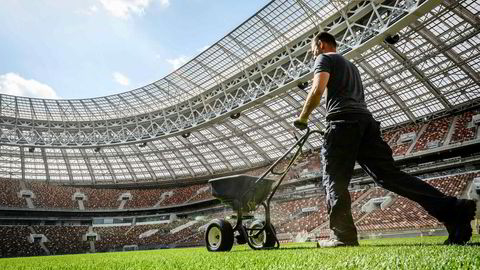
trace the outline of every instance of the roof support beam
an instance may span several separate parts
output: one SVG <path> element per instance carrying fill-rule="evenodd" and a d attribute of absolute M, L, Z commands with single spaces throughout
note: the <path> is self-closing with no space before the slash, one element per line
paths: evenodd
<path fill-rule="evenodd" d="M 471 67 L 463 61 L 461 61 L 461 57 L 455 52 L 451 49 L 447 49 L 444 54 L 448 59 L 454 63 L 464 72 L 472 79 L 478 84 L 480 84 L 480 76 L 478 72 L 477 72 Z M 430 31 L 424 27 L 421 27 L 421 25 L 418 21 L 413 23 L 412 22 L 412 27 L 417 28 L 417 32 L 424 38 L 433 44 L 438 48 L 443 48 L 443 42 Z"/>
<path fill-rule="evenodd" d="M 222 90 L 225 96 L 227 95 L 225 84 L 222 82 L 226 81 L 226 78 L 221 74 L 209 67 L 205 64 L 195 59 L 191 61 L 193 61 L 200 65 L 211 77 L 213 77 L 216 83 Z"/>
<path fill-rule="evenodd" d="M 241 42 L 236 38 L 232 36 L 229 36 L 229 38 L 230 38 L 235 42 L 237 46 L 239 46 L 242 50 L 250 52 L 250 54 L 254 55 L 257 61 L 258 62 L 262 57 L 255 51 L 247 46 L 243 43 Z"/>
<path fill-rule="evenodd" d="M 174 150 L 173 153 L 175 155 L 177 159 L 181 161 L 181 162 L 188 171 L 189 172 L 191 177 L 193 178 L 197 175 L 189 165 L 184 156 L 179 153 L 179 152 Z M 168 139 L 161 141 L 170 149 L 176 149 L 176 146 L 172 144 Z"/>
<path fill-rule="evenodd" d="M 256 141 L 252 140 L 251 138 L 241 131 L 230 122 L 226 121 L 228 122 L 224 122 L 225 126 L 228 128 L 235 134 L 241 138 L 251 147 L 256 151 L 258 155 L 262 156 L 262 157 L 266 162 L 270 162 L 272 161 L 270 157 L 260 148 Z"/>
<path fill-rule="evenodd" d="M 75 115 L 76 115 L 82 118 L 81 115 L 78 110 L 72 102 L 71 100 L 68 100 L 68 103 L 70 107 L 71 107 L 74 112 L 75 110 Z M 74 119 L 77 121 L 83 121 L 83 119 Z"/>
<path fill-rule="evenodd" d="M 255 131 L 259 132 L 261 134 L 280 151 L 284 149 L 284 146 L 270 134 L 261 126 L 258 123 L 246 116 L 244 116 L 240 118 L 240 120 L 250 126 L 252 126 L 256 127 Z"/>
<path fill-rule="evenodd" d="M 248 68 L 249 64 L 245 62 L 246 61 L 235 54 L 230 50 L 226 48 L 221 44 L 219 43 L 215 45 L 217 46 L 225 53 L 229 55 L 232 60 L 232 62 L 236 62 L 241 63 L 242 67 L 241 70 L 246 73 L 246 68 Z"/>
<path fill-rule="evenodd" d="M 115 146 L 114 148 L 116 152 L 121 159 L 123 161 L 127 168 L 131 176 L 131 180 L 132 178 L 134 182 L 137 182 L 138 180 L 134 170 L 130 163 L 127 159 L 125 155 L 123 153 L 119 146 Z"/>
<path fill-rule="evenodd" d="M 298 138 L 299 138 L 304 134 L 300 134 L 300 133 L 297 129 L 293 127 L 293 123 L 287 123 L 287 122 L 284 116 L 277 115 L 273 110 L 265 105 L 266 106 L 261 107 L 260 109 L 266 113 L 268 115 L 275 115 L 274 118 L 279 120 L 278 121 L 277 123 L 281 125 L 286 131 L 291 130 L 294 135 Z M 304 145 L 308 148 L 313 148 L 313 147 L 308 140 Z M 290 145 L 284 145 L 282 149 L 278 150 L 284 151 L 291 147 Z"/>
<path fill-rule="evenodd" d="M 174 82 L 172 80 L 168 79 L 165 78 L 165 82 L 166 80 L 169 86 L 172 85 L 175 89 L 180 91 L 186 94 L 190 94 L 187 91 L 180 87 Z M 166 91 L 167 94 L 173 98 L 177 98 L 173 96 L 172 95 L 170 92 L 171 91 Z"/>
<path fill-rule="evenodd" d="M 213 174 L 214 171 L 212 167 L 208 162 L 203 155 L 194 144 L 190 142 L 187 138 L 180 137 L 179 139 L 184 145 L 188 147 L 188 148 L 199 160 L 205 168 L 210 174 Z"/>
<path fill-rule="evenodd" d="M 44 103 L 45 110 L 47 113 L 47 121 L 51 121 L 53 120 L 53 116 L 50 110 L 50 108 L 51 107 L 47 106 L 46 101 L 44 98 L 42 101 L 43 105 Z M 17 112 L 16 113 L 17 115 Z"/>
<path fill-rule="evenodd" d="M 287 92 L 287 95 L 285 99 L 288 103 L 292 104 L 292 103 L 297 105 L 293 106 L 297 108 L 302 108 L 303 104 L 299 103 L 298 101 L 289 94 Z M 318 117 L 318 119 L 324 118 L 325 117 L 327 113 L 325 109 L 325 100 L 323 100 L 316 109 L 316 110 L 320 112 L 321 116 L 322 117 Z M 323 122 L 316 121 L 314 124 L 317 129 L 322 130 L 326 128 L 322 123 Z M 299 96 L 303 97 L 304 100 L 306 100 L 308 93 L 305 91 L 299 91 L 298 94 Z M 296 134 L 300 136 L 301 138 L 301 134 L 295 129 L 294 129 Z M 307 143 L 307 147 L 313 147 Z M 317 112 L 314 109 L 313 113 Z"/>
<path fill-rule="evenodd" d="M 230 139 L 224 138 L 223 142 L 238 156 L 250 167 L 252 166 L 252 163 L 250 161 L 244 154 Z M 214 126 L 213 126 L 209 128 L 210 131 L 218 137 L 226 137 Z"/>
<path fill-rule="evenodd" d="M 129 145 L 135 153 L 136 155 L 136 157 L 138 157 L 142 163 L 146 168 L 150 175 L 152 180 L 154 180 L 156 179 L 156 175 L 150 164 L 146 159 L 144 155 L 136 144 Z"/>
<path fill-rule="evenodd" d="M 99 120 L 104 120 L 104 119 L 103 115 L 99 115 L 98 112 L 94 112 L 87 106 L 83 100 L 78 101 L 83 105 L 84 109 L 89 112 L 89 114 L 94 116 Z M 96 103 L 94 104 L 97 106 L 99 106 Z"/>
<path fill-rule="evenodd" d="M 207 89 L 204 88 L 191 80 L 184 76 L 179 72 L 176 72 L 175 75 L 177 76 L 188 83 L 201 90 L 202 94 L 203 93 L 207 92 Z"/>
<path fill-rule="evenodd" d="M 396 59 L 401 63 L 416 77 L 417 81 L 421 82 L 431 93 L 446 109 L 452 109 L 453 107 L 443 95 L 428 79 L 423 72 L 413 65 L 409 59 L 401 52 L 397 48 L 392 45 L 388 45 L 384 43 L 380 45 L 386 50 Z"/>
<path fill-rule="evenodd" d="M 285 45 L 291 42 L 292 41 L 288 38 L 282 33 L 267 21 L 263 18 L 257 14 L 257 16 L 256 16 L 269 30 L 276 39 L 283 39 L 283 41 L 276 41 L 278 42 L 286 49 L 288 49 L 289 48 Z"/>
<path fill-rule="evenodd" d="M 217 78 L 217 83 L 220 84 L 227 79 L 224 76 L 213 69 L 200 61 L 196 59 L 191 60 L 198 64 L 208 72 L 212 76 Z"/>
<path fill-rule="evenodd" d="M 90 159 L 85 150 L 85 149 L 80 148 L 80 152 L 84 160 L 88 171 L 92 181 L 92 184 L 95 185 L 96 183 L 96 177 L 91 164 Z M 42 150 L 44 150 L 43 147 Z"/>
<path fill-rule="evenodd" d="M 25 156 L 24 147 L 20 147 L 20 154 L 21 170 L 20 168 L 21 172 L 21 180 L 25 181 Z"/>
<path fill-rule="evenodd" d="M 358 61 L 359 66 L 360 66 L 373 78 L 377 81 L 377 82 L 387 94 L 387 95 L 391 97 L 392 99 L 407 116 L 412 122 L 416 122 L 416 118 L 410 110 L 403 101 L 395 92 L 384 80 L 380 79 L 380 75 L 368 62 L 364 61 Z"/>
<path fill-rule="evenodd" d="M 122 101 L 123 103 L 122 105 L 126 106 L 121 111 L 118 107 L 121 105 L 113 102 L 109 96 L 105 97 L 105 99 L 114 109 L 115 107 L 115 111 L 120 111 L 127 117 L 128 116 L 125 112 L 129 114 L 132 112 L 134 112 L 138 114 L 140 113 L 137 109 L 130 104 L 120 95 L 117 95 L 118 99 Z"/>
<path fill-rule="evenodd" d="M 147 143 L 147 147 L 159 158 L 159 162 L 161 162 L 165 167 L 172 178 L 172 179 L 176 179 L 177 177 L 174 171 L 159 149 L 152 143 Z"/>
<path fill-rule="evenodd" d="M 65 149 L 63 148 L 62 147 L 61 151 L 63 159 L 64 159 L 67 170 L 67 174 L 69 178 L 69 181 L 72 185 L 74 181 L 73 180 L 72 170 L 71 168 L 70 161 L 67 154 Z"/>
<path fill-rule="evenodd" d="M 94 103 L 97 109 L 102 112 L 101 118 L 100 119 L 104 120 L 108 117 L 108 113 L 104 110 L 102 106 L 99 105 L 96 101 L 92 99 L 91 102 Z M 125 117 L 125 113 L 123 111 L 119 111 L 116 113 L 122 114 L 117 117 Z M 107 103 L 111 104 L 112 103 L 107 100 L 106 99 Z"/>
<path fill-rule="evenodd" d="M 323 27 L 318 23 L 316 22 L 321 22 L 322 20 L 323 19 L 319 17 L 317 13 L 312 10 L 311 7 L 302 0 L 296 0 L 296 2 L 304 11 L 307 15 L 307 16 L 314 26 L 320 31 L 324 31 Z"/>
<path fill-rule="evenodd" d="M 118 98 L 124 102 L 127 107 L 128 105 L 129 109 L 129 110 L 133 111 L 138 114 L 141 114 L 141 111 L 140 111 L 121 95 L 118 95 Z M 117 104 L 113 105 L 116 107 L 119 105 Z"/>
<path fill-rule="evenodd" d="M 104 164 L 107 168 L 109 172 L 111 177 L 115 184 L 117 183 L 117 179 L 114 171 L 106 155 L 100 149 L 100 151 L 96 153 L 101 157 L 104 162 Z"/>
<path fill-rule="evenodd" d="M 47 161 L 46 153 L 46 149 L 45 148 L 41 148 L 41 153 L 45 169 L 46 178 L 46 182 L 48 183 L 50 182 L 50 178 L 49 165 Z"/>
<path fill-rule="evenodd" d="M 209 148 L 213 154 L 219 158 L 227 167 L 230 171 L 233 171 L 233 167 L 231 164 L 225 157 L 222 153 L 222 152 L 217 149 L 213 144 L 209 143 L 208 143 L 204 145 Z M 202 141 L 207 142 L 208 140 L 204 135 L 199 132 L 197 132 L 195 136 L 199 138 Z"/>
<path fill-rule="evenodd" d="M 474 28 L 479 29 L 480 29 L 480 18 L 476 15 L 471 12 L 463 6 L 461 5 L 461 1 L 455 0 L 444 0 L 442 4 L 458 16 L 460 17 L 471 24 Z"/>

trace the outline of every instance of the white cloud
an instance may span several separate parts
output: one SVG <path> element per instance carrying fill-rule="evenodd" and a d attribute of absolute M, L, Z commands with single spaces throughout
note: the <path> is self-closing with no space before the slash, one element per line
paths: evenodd
<path fill-rule="evenodd" d="M 178 57 L 173 59 L 169 59 L 165 60 L 171 65 L 172 65 L 174 71 L 180 67 L 184 64 L 188 62 L 189 59 L 190 58 L 184 55 L 182 55 Z"/>
<path fill-rule="evenodd" d="M 170 5 L 170 1 L 168 0 L 160 0 L 160 4 L 162 8 L 166 8 Z"/>
<path fill-rule="evenodd" d="M 47 85 L 32 79 L 26 79 L 15 73 L 7 73 L 0 76 L 0 93 L 12 95 L 42 98 L 56 99 L 60 98 L 56 93 L 54 89 Z"/>
<path fill-rule="evenodd" d="M 129 78 L 126 76 L 119 72 L 115 72 L 111 75 L 113 75 L 114 81 L 121 85 L 126 86 L 130 84 Z"/>
<path fill-rule="evenodd" d="M 166 61 L 171 65 L 173 70 L 175 70 L 179 68 L 183 65 L 187 63 L 193 57 L 189 56 L 181 55 L 179 57 L 172 59 L 167 59 Z M 207 45 L 197 49 L 195 50 L 199 53 L 201 53 L 210 47 L 210 46 Z M 158 59 L 162 57 L 160 56 L 162 55 L 158 54 L 155 57 Z"/>
<path fill-rule="evenodd" d="M 202 52 L 206 50 L 211 46 L 207 45 L 202 47 L 198 49 L 196 50 L 201 53 Z"/>
<path fill-rule="evenodd" d="M 162 8 L 167 8 L 170 4 L 170 0 L 99 0 L 102 5 L 110 14 L 114 16 L 122 19 L 126 19 L 130 18 L 131 14 L 141 16 L 145 13 L 145 9 L 154 1 L 158 1 Z"/>
<path fill-rule="evenodd" d="M 83 9 L 76 12 L 79 14 L 90 16 L 94 15 L 94 14 L 98 13 L 99 9 L 98 6 L 94 5 L 91 6 L 86 9 Z"/>
<path fill-rule="evenodd" d="M 91 14 L 97 13 L 99 9 L 98 8 L 96 5 L 91 5 L 93 6 L 90 6 L 88 10 L 90 13 Z"/>

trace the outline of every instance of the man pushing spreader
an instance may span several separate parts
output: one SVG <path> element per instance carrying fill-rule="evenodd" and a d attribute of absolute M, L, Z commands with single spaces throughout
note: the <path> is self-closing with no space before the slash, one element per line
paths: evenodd
<path fill-rule="evenodd" d="M 326 104 L 327 113 L 326 117 L 327 127 L 322 148 L 323 161 L 323 184 L 326 190 L 327 206 L 333 238 L 318 242 L 319 247 L 358 246 L 357 233 L 351 213 L 351 200 L 348 188 L 356 161 L 370 175 L 377 184 L 386 189 L 420 204 L 427 212 L 445 225 L 449 234 L 445 244 L 465 245 L 472 236 L 471 220 L 475 217 L 476 202 L 472 200 L 460 199 L 446 195 L 422 180 L 401 171 L 395 166 L 391 149 L 381 136 L 380 129 L 380 123 L 373 118 L 365 102 L 364 91 L 359 71 L 355 65 L 336 52 L 336 42 L 334 37 L 326 32 L 322 32 L 314 38 L 311 45 L 312 53 L 316 57 L 312 87 L 307 97 L 301 114 L 294 122 L 294 126 L 300 129 L 306 129 L 309 116 L 319 104 L 325 90 L 327 89 Z"/>

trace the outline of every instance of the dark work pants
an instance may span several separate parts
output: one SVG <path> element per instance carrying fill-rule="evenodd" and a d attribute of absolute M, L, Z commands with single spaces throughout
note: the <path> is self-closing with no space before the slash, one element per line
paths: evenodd
<path fill-rule="evenodd" d="M 391 148 L 383 141 L 380 131 L 380 123 L 374 120 L 372 116 L 365 114 L 348 114 L 329 121 L 323 143 L 322 154 L 324 159 L 323 176 L 323 183 L 326 189 L 327 199 L 327 205 L 330 221 L 330 227 L 336 239 L 347 242 L 357 241 L 357 232 L 351 215 L 351 200 L 348 188 L 356 161 L 374 180 L 380 186 L 399 195 L 403 196 L 418 203 L 431 215 L 443 222 L 453 219 L 452 214 L 456 198 L 447 196 L 422 180 L 401 171 L 394 164 Z"/>

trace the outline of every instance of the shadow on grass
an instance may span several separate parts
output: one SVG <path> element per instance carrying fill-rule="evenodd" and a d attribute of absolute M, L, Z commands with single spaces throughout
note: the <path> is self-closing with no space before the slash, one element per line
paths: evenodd
<path fill-rule="evenodd" d="M 435 246 L 454 247 L 460 247 L 456 245 L 447 246 L 442 243 L 411 243 L 397 244 L 393 243 L 391 244 L 373 244 L 361 245 L 357 247 L 336 247 L 341 249 L 346 248 L 374 248 L 397 247 L 431 247 Z M 284 247 L 277 249 L 266 249 L 264 250 L 273 251 L 296 250 L 310 250 L 317 249 L 321 250 L 332 249 L 334 248 L 317 248 L 313 242 L 312 246 Z M 480 247 L 480 242 L 474 242 L 472 243 L 468 243 L 464 246 L 469 247 Z M 251 249 L 245 249 L 243 250 L 235 250 L 231 252 L 245 252 L 254 251 Z"/>
<path fill-rule="evenodd" d="M 277 249 L 276 248 L 266 249 L 261 250 L 263 251 L 276 251 L 293 250 L 304 250 L 313 249 L 317 249 L 317 247 L 313 246 L 316 244 L 312 243 L 312 246 L 308 246 L 290 247 L 281 247 Z M 234 250 L 231 252 L 249 252 L 254 250 L 252 249 L 246 249 L 242 250 Z"/>
<path fill-rule="evenodd" d="M 461 245 L 445 245 L 442 243 L 409 243 L 399 244 L 394 243 L 390 244 L 373 244 L 361 245 L 361 247 L 415 247 L 430 246 L 434 246 L 457 247 Z M 480 246 L 480 242 L 475 242 L 471 243 L 467 243 L 465 246 L 479 247 Z"/>

